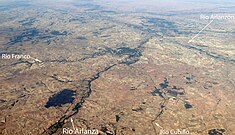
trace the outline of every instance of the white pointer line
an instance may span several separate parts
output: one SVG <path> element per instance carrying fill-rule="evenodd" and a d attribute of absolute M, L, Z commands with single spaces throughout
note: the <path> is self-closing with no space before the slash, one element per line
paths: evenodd
<path fill-rule="evenodd" d="M 42 61 L 36 58 L 30 57 L 31 58 L 35 61 L 41 63 L 42 63 Z"/>
<path fill-rule="evenodd" d="M 198 35 L 210 25 L 214 20 L 215 19 L 212 20 L 200 31 L 190 40 L 187 42 L 190 43 L 197 37 L 198 37 Z"/>
<path fill-rule="evenodd" d="M 159 127 L 161 129 L 163 129 L 163 127 L 162 127 L 157 123 L 154 124 Z"/>
<path fill-rule="evenodd" d="M 73 119 L 71 117 L 71 121 L 74 131 L 75 129 L 75 125 L 74 127 Z"/>

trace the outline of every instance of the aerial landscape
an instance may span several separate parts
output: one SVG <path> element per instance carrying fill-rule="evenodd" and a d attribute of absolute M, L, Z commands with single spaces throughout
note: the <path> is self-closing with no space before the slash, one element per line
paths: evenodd
<path fill-rule="evenodd" d="M 231 0 L 139 0 L 0 0 L 0 135 L 65 135 L 74 134 L 119 135 L 171 135 L 175 134 L 186 135 L 235 135 L 235 1 Z"/>

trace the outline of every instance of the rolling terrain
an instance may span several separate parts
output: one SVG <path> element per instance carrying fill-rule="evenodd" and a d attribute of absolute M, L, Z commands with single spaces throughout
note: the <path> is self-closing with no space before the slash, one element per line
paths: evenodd
<path fill-rule="evenodd" d="M 186 130 L 192 135 L 235 135 L 235 44 L 235 20 L 215 20 L 193 40 L 190 40 L 211 21 L 199 19 L 201 14 L 235 15 L 235 3 L 231 1 L 224 3 L 218 1 L 198 2 L 178 2 L 170 0 L 162 2 L 156 0 L 144 2 L 140 0 L 132 1 L 81 0 L 77 1 L 72 0 L 26 1 L 0 1 L 0 130 L 0 134 L 7 135 L 32 135 L 63 134 L 63 128 L 73 129 L 74 124 L 77 129 L 97 129 L 100 135 L 159 135 L 164 131 L 177 130 Z M 14 55 L 29 55 L 31 58 L 15 58 Z M 2 58 L 6 53 L 10 58 Z"/>

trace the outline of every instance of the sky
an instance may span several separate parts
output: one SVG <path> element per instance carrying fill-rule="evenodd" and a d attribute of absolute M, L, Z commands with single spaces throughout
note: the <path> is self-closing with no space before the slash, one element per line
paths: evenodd
<path fill-rule="evenodd" d="M 21 5 L 26 4 L 31 4 L 35 6 L 40 5 L 51 6 L 49 5 L 55 6 L 64 5 L 73 6 L 73 4 L 86 3 L 90 3 L 98 5 L 102 5 L 101 6 L 111 10 L 126 11 L 131 11 L 138 12 L 136 11 L 145 12 L 159 12 L 188 10 L 207 9 L 212 9 L 216 7 L 229 7 L 234 6 L 235 8 L 235 0 L 0 0 L 0 7 L 2 6 Z"/>

